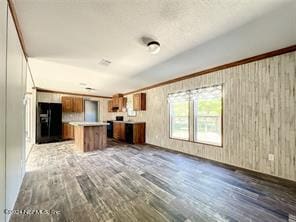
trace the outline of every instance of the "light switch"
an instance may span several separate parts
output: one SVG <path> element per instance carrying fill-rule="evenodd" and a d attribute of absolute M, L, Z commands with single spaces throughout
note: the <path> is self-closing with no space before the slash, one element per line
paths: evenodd
<path fill-rule="evenodd" d="M 270 161 L 274 161 L 274 154 L 270 154 L 269 153 L 268 158 Z"/>

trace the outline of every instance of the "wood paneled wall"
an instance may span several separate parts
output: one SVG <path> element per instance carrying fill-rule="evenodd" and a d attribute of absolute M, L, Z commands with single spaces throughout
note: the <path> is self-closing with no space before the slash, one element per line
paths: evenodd
<path fill-rule="evenodd" d="M 125 117 L 130 119 L 146 121 L 146 139 L 147 143 L 156 145 L 232 165 L 280 177 L 296 181 L 296 60 L 296 52 L 291 52 L 286 54 L 230 68 L 156 88 L 145 91 L 147 94 L 147 111 L 137 112 L 137 117 Z M 170 139 L 169 138 L 169 120 L 167 99 L 167 95 L 172 92 L 217 84 L 223 83 L 224 97 L 223 106 L 224 112 L 223 121 L 224 123 L 223 148 Z M 274 161 L 268 160 L 268 154 L 274 154 Z M 131 99 L 131 94 L 127 99 Z"/>

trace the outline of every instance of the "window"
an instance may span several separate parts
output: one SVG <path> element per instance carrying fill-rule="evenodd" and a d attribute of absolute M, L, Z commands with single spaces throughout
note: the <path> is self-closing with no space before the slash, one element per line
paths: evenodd
<path fill-rule="evenodd" d="M 135 117 L 136 115 L 136 111 L 133 110 L 133 99 L 129 97 L 127 99 L 126 110 L 127 108 L 127 116 L 130 117 Z"/>
<path fill-rule="evenodd" d="M 173 94 L 169 95 L 169 99 L 170 119 L 170 137 L 173 138 L 178 139 L 189 140 L 189 98 L 187 94 L 186 93 L 183 93 L 179 94 Z"/>
<path fill-rule="evenodd" d="M 192 95 L 194 103 L 194 141 L 197 142 L 215 145 L 222 146 L 222 86 L 221 85 L 217 86 L 209 87 L 205 88 L 197 89 L 192 92 Z"/>

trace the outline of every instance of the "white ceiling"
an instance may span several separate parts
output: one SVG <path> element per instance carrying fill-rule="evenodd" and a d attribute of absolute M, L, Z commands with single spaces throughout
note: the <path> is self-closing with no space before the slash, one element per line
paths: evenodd
<path fill-rule="evenodd" d="M 176 64 L 188 57 L 188 53 L 214 41 L 218 41 L 219 37 L 245 26 L 263 16 L 294 1 L 284 0 L 213 0 L 209 1 L 199 0 L 80 0 L 14 0 L 16 10 L 34 80 L 38 87 L 62 91 L 68 91 L 86 93 L 79 83 L 85 83 L 96 90 L 90 94 L 109 95 L 120 92 L 125 92 L 143 87 L 181 75 L 205 66 L 201 64 L 195 65 L 196 61 L 193 56 L 185 68 L 186 61 L 176 68 Z M 143 37 L 153 38 L 161 43 L 161 50 L 159 54 L 153 55 L 149 54 L 143 42 Z M 111 60 L 112 64 L 107 67 L 98 64 L 101 59 Z M 168 63 L 173 69 L 162 66 Z M 211 65 L 204 59 L 204 64 Z M 225 50 L 228 46 L 223 46 Z"/>

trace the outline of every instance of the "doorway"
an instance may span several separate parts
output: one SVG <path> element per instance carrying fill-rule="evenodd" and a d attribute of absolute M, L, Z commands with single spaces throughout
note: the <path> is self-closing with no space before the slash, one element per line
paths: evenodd
<path fill-rule="evenodd" d="M 98 122 L 99 120 L 99 103 L 98 101 L 86 100 L 84 102 L 85 111 L 84 114 L 84 120 L 87 122 Z"/>

